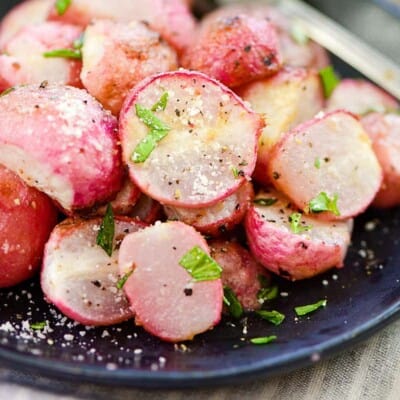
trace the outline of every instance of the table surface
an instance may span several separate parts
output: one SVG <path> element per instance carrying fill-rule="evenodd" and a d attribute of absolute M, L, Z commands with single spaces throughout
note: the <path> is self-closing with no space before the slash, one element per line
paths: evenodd
<path fill-rule="evenodd" d="M 258 399 L 300 400 L 305 399 L 330 399 L 351 400 L 355 399 L 372 400 L 382 399 L 389 400 L 398 400 L 400 396 L 400 321 L 397 321 L 363 343 L 329 360 L 322 361 L 313 366 L 273 378 L 263 379 L 237 386 L 218 388 L 165 392 L 147 391 L 110 387 L 106 388 L 88 384 L 69 384 L 39 376 L 26 374 L 4 368 L 0 362 L 0 399 L 25 400 L 49 400 L 54 399 L 65 400 L 82 399 L 115 400 L 131 398 L 143 400 L 207 399 L 213 400 Z M 324 0 L 310 0 L 311 3 L 321 8 L 329 15 L 360 36 L 400 64 L 400 51 L 399 40 L 392 40 L 400 37 L 400 22 L 370 2 L 359 0 L 338 0 L 334 1 Z"/>

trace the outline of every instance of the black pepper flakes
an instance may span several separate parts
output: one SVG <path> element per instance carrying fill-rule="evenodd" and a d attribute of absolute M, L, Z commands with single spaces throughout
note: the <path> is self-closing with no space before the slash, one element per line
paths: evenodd
<path fill-rule="evenodd" d="M 184 294 L 187 296 L 192 296 L 193 294 L 193 289 L 189 288 L 185 288 L 184 290 Z"/>

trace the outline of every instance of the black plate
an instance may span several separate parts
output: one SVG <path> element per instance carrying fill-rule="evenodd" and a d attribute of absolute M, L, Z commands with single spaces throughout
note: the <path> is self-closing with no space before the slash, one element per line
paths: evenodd
<path fill-rule="evenodd" d="M 296 283 L 277 280 L 280 290 L 286 297 L 281 296 L 270 305 L 287 315 L 286 321 L 279 327 L 274 327 L 250 315 L 238 321 L 226 319 L 212 331 L 198 337 L 192 342 L 177 346 L 162 342 L 150 336 L 131 322 L 110 328 L 88 329 L 63 317 L 43 300 L 38 281 L 34 280 L 11 290 L 0 290 L 0 357 L 2 364 L 22 370 L 73 381 L 89 381 L 104 384 L 155 388 L 201 386 L 238 382 L 251 378 L 275 374 L 294 369 L 330 355 L 370 335 L 400 314 L 400 209 L 384 212 L 370 211 L 356 220 L 352 246 L 349 251 L 344 269 L 332 271 L 315 279 Z M 312 303 L 324 298 L 328 299 L 328 306 L 307 317 L 296 319 L 293 310 L 294 306 Z M 266 346 L 249 345 L 248 338 L 273 334 L 279 336 L 276 342 Z M 33 322 L 39 322 L 48 320 L 53 331 L 43 335 L 24 328 Z M 3 2 L 0 7 L 2 12 L 14 2 Z"/>

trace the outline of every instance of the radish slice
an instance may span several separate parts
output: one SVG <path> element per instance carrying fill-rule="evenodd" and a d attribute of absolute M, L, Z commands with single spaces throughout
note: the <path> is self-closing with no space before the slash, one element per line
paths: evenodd
<path fill-rule="evenodd" d="M 259 278 L 261 274 L 267 282 L 271 279 L 269 272 L 259 264 L 249 251 L 236 242 L 220 240 L 214 240 L 209 243 L 211 251 L 211 255 L 223 269 L 221 278 L 223 285 L 228 287 L 234 292 L 242 306 L 247 311 L 258 310 L 262 306 L 257 297 L 257 295 L 262 287 Z"/>
<path fill-rule="evenodd" d="M 272 190 L 268 192 L 261 192 L 256 196 L 255 203 L 246 215 L 245 226 L 249 247 L 255 258 L 269 270 L 287 279 L 298 280 L 312 277 L 334 267 L 342 267 L 344 258 L 351 239 L 352 220 L 344 221 L 325 221 L 301 214 L 285 196 Z"/>
<path fill-rule="evenodd" d="M 178 220 L 183 222 L 196 228 L 199 232 L 213 236 L 218 236 L 232 229 L 241 222 L 253 198 L 254 194 L 253 188 L 251 182 L 245 182 L 237 191 L 223 200 L 210 207 L 198 208 L 193 209 L 168 206 L 164 206 L 164 210 L 167 216 L 171 220 Z"/>
<path fill-rule="evenodd" d="M 364 211 L 372 201 L 381 184 L 382 176 L 381 168 L 372 149 L 371 143 L 360 122 L 352 115 L 345 111 L 336 111 L 316 118 L 298 126 L 284 136 L 272 151 L 269 167 L 270 178 L 275 186 L 289 197 L 293 203 L 306 212 L 317 212 L 326 210 L 322 216 L 329 219 L 345 219 L 356 215 Z M 316 207 L 316 203 L 326 203 L 327 207 Z"/>
<path fill-rule="evenodd" d="M 28 184 L 45 193 L 59 204 L 67 213 L 91 207 L 99 203 L 103 203 L 113 196 L 120 188 L 123 174 L 117 135 L 117 120 L 109 113 L 105 112 L 101 105 L 84 90 L 62 85 L 48 85 L 44 82 L 40 85 L 29 85 L 17 88 L 4 96 L 0 97 L 0 162 L 16 173 Z"/>
<path fill-rule="evenodd" d="M 123 151 L 123 159 L 128 164 L 131 177 L 144 193 L 164 204 L 185 207 L 201 207 L 210 205 L 225 198 L 235 191 L 252 174 L 255 165 L 258 139 L 263 123 L 262 119 L 245 105 L 240 98 L 223 85 L 201 73 L 180 70 L 154 76 L 135 87 L 126 100 L 120 116 L 120 133 Z M 151 134 L 160 132 L 146 125 L 137 115 L 137 107 L 149 111 L 162 100 L 166 109 L 150 113 L 162 122 L 164 137 L 158 140 L 154 148 L 144 160 L 140 160 L 138 149 Z"/>
<path fill-rule="evenodd" d="M 118 262 L 118 247 L 122 240 L 128 233 L 136 231 L 146 226 L 135 221 L 119 217 L 115 219 L 114 250 L 111 257 L 95 242 L 100 228 L 101 219 L 81 220 L 68 219 L 55 228 L 46 246 L 41 277 L 41 285 L 46 298 L 68 317 L 86 325 L 112 325 L 131 318 L 133 314 L 122 288 L 118 288 L 119 277 Z"/>
<path fill-rule="evenodd" d="M 207 331 L 219 322 L 221 314 L 223 298 L 222 284 L 220 279 L 196 282 L 189 273 L 180 263 L 182 257 L 196 246 L 208 254 L 209 250 L 207 244 L 201 235 L 191 227 L 180 222 L 160 223 L 129 235 L 124 239 L 121 245 L 119 258 L 120 274 L 124 275 L 133 272 L 127 280 L 124 289 L 135 312 L 136 323 L 142 325 L 145 330 L 166 341 L 175 342 L 193 339 L 195 335 Z"/>
<path fill-rule="evenodd" d="M 400 115 L 396 114 L 386 114 L 372 113 L 362 118 L 362 123 L 365 129 L 372 141 L 373 148 L 382 167 L 384 176 L 382 184 L 372 204 L 378 207 L 392 207 L 400 204 Z"/>

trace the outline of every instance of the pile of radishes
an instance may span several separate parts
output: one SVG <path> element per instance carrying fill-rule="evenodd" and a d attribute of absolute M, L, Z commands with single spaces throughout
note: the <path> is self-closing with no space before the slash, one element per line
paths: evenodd
<path fill-rule="evenodd" d="M 219 323 L 224 303 L 250 311 L 260 309 L 264 300 L 260 294 L 270 279 L 269 271 L 291 280 L 310 278 L 333 267 L 342 267 L 351 238 L 352 219 L 372 204 L 379 207 L 392 207 L 400 203 L 400 118 L 397 101 L 367 81 L 347 79 L 336 81 L 326 51 L 299 33 L 274 7 L 258 4 L 229 6 L 216 10 L 198 22 L 191 14 L 189 0 L 123 0 L 115 4 L 106 0 L 27 0 L 10 11 L 0 24 L 0 123 L 0 287 L 9 287 L 29 278 L 40 268 L 43 295 L 69 318 L 88 325 L 111 325 L 134 317 L 137 324 L 162 339 L 174 342 L 190 339 Z"/>

